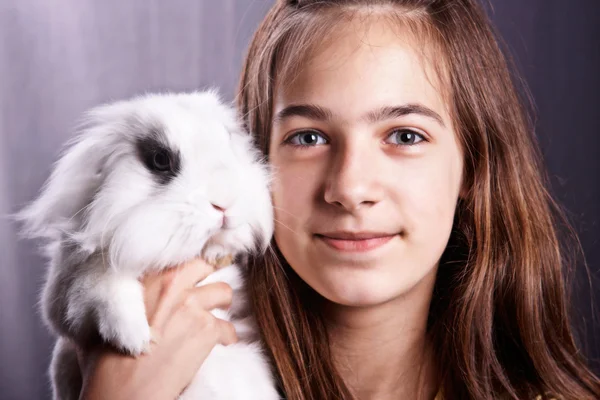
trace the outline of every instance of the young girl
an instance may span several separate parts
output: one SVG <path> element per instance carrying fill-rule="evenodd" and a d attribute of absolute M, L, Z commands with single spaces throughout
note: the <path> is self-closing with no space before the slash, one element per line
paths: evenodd
<path fill-rule="evenodd" d="M 600 381 L 586 365 L 572 335 L 563 267 L 569 267 L 558 239 L 560 213 L 547 192 L 531 126 L 486 17 L 475 0 L 300 0 L 276 2 L 255 34 L 243 70 L 238 103 L 246 125 L 272 166 L 275 176 L 272 189 L 277 224 L 271 253 L 249 262 L 249 285 L 261 331 L 281 390 L 286 399 L 531 399 L 535 398 L 600 399 Z M 86 379 L 83 398 L 173 399 L 182 391 L 214 344 L 236 341 L 230 324 L 213 318 L 206 310 L 229 303 L 232 293 L 221 283 L 194 289 L 194 284 L 213 270 L 207 264 L 197 261 L 160 275 L 146 277 L 148 319 L 162 337 L 150 354 L 133 360 L 104 349 L 80 355 Z"/>

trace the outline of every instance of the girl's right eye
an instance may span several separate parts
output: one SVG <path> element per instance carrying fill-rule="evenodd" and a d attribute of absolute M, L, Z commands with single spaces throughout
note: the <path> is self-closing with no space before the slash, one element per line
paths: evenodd
<path fill-rule="evenodd" d="M 327 144 L 327 139 L 324 138 L 323 135 L 316 131 L 312 130 L 304 130 L 296 133 L 290 136 L 285 142 L 292 145 L 302 147 L 310 147 L 320 145 Z"/>

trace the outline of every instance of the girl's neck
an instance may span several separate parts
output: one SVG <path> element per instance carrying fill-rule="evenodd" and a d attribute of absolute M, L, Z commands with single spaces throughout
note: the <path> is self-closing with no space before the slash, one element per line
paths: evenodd
<path fill-rule="evenodd" d="M 330 338 L 333 358 L 339 372 L 358 400 L 376 399 L 380 400 L 406 398 L 421 400 L 432 400 L 435 396 L 438 384 L 436 368 L 430 342 L 426 334 L 426 326 L 436 270 L 408 292 L 386 303 L 367 307 L 350 307 L 329 303 L 325 307 L 327 327 Z"/>

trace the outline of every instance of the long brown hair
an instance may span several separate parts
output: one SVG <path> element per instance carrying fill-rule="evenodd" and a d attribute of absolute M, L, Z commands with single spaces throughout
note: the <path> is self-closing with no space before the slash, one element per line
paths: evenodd
<path fill-rule="evenodd" d="M 360 10 L 380 8 L 386 16 L 393 15 L 427 42 L 435 59 L 455 128 L 463 148 L 467 192 L 458 202 L 453 231 L 440 264 L 429 315 L 428 330 L 441 371 L 441 386 L 447 399 L 525 399 L 549 392 L 562 399 L 600 399 L 600 382 L 587 365 L 577 346 L 571 327 L 568 272 L 576 265 L 568 260 L 558 236 L 571 232 L 558 207 L 551 197 L 524 96 L 517 89 L 519 81 L 513 75 L 482 7 L 474 0 L 291 0 L 276 2 L 253 37 L 242 73 L 238 103 L 245 124 L 268 159 L 274 87 L 293 78 L 307 53 L 326 38 L 336 24 Z M 274 244 L 266 255 L 251 259 L 249 267 L 250 289 L 259 324 L 282 391 L 288 399 L 351 399 L 351 394 L 333 365 L 325 326 L 317 310 L 318 295 L 293 272 Z"/>

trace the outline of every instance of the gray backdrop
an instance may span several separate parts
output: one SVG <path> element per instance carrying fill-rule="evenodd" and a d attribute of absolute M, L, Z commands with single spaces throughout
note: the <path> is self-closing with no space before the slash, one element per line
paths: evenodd
<path fill-rule="evenodd" d="M 70 134 L 74 123 L 84 110 L 99 103 L 154 90 L 189 90 L 212 85 L 219 86 L 228 100 L 233 98 L 243 55 L 250 36 L 273 0 L 97 0 L 0 0 L 0 215 L 6 215 L 33 198 L 45 179 L 61 145 Z M 571 212 L 571 217 L 581 236 L 591 270 L 598 276 L 600 257 L 597 247 L 600 196 L 598 174 L 600 170 L 597 155 L 600 126 L 597 109 L 600 102 L 600 49 L 598 45 L 600 1 L 496 0 L 494 18 L 511 47 L 536 99 L 539 113 L 538 132 L 553 181 L 553 190 Z M 0 224 L 0 399 L 48 399 L 46 371 L 51 343 L 35 309 L 44 266 L 32 243 L 18 242 L 14 226 L 2 220 Z M 597 337 L 600 330 L 591 323 L 592 296 L 586 284 L 579 284 L 578 299 L 582 316 L 577 325 L 588 334 L 588 355 L 599 358 Z M 593 289 L 598 292 L 600 287 L 595 280 Z"/>

